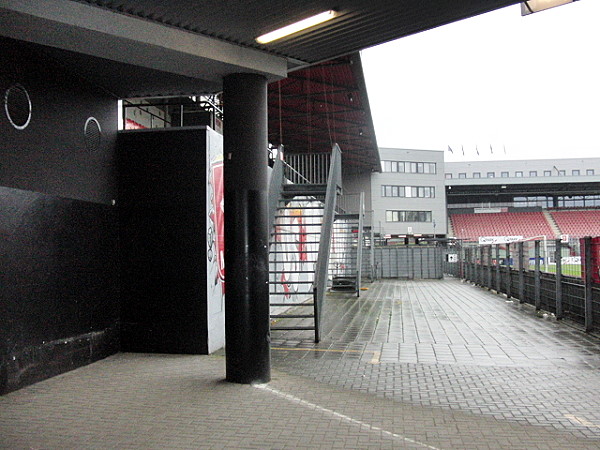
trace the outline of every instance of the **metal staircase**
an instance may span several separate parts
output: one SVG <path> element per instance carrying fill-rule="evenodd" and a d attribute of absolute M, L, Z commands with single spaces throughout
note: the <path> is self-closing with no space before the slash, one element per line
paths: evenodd
<path fill-rule="evenodd" d="M 270 236 L 269 268 L 272 330 L 314 330 L 316 343 L 320 340 L 320 314 L 326 287 L 329 250 L 336 198 L 341 188 L 341 152 L 336 144 L 331 154 L 286 155 L 285 160 L 277 159 L 273 168 L 269 194 L 269 220 L 274 226 Z"/>
<path fill-rule="evenodd" d="M 333 225 L 333 231 L 329 270 L 332 282 L 332 290 L 348 290 L 353 291 L 359 296 L 360 292 L 362 273 L 362 261 L 364 226 L 364 193 L 343 195 L 339 198 L 337 210 Z"/>

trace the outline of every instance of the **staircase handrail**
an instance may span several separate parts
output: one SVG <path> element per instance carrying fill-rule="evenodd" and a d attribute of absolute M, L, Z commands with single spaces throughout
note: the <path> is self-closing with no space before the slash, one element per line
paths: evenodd
<path fill-rule="evenodd" d="M 269 182 L 268 201 L 268 223 L 271 228 L 275 227 L 275 217 L 279 200 L 281 196 L 285 179 L 284 174 L 283 147 L 284 146 L 280 145 L 277 154 L 279 156 L 275 159 L 271 174 L 271 177 Z"/>
<path fill-rule="evenodd" d="M 310 184 L 310 180 L 309 180 L 305 177 L 293 167 L 291 165 L 284 161 L 282 161 L 284 169 L 286 168 L 292 173 L 295 175 L 294 180 L 291 180 L 290 180 L 289 176 L 287 179 L 291 182 L 295 182 L 293 181 L 296 180 L 300 180 L 305 182 L 301 184 Z M 285 169 L 284 172 L 285 174 Z"/>
<path fill-rule="evenodd" d="M 362 272 L 362 259 L 364 236 L 364 222 L 365 210 L 364 199 L 365 197 L 364 192 L 360 192 L 359 209 L 359 218 L 357 246 L 357 268 L 356 291 L 357 297 L 360 297 L 361 282 Z"/>
<path fill-rule="evenodd" d="M 320 342 L 321 334 L 321 319 L 327 282 L 331 241 L 335 214 L 336 198 L 342 183 L 341 170 L 342 154 L 338 144 L 333 144 L 332 153 L 328 177 L 326 194 L 324 203 L 322 227 L 319 242 L 319 246 L 317 259 L 315 267 L 314 297 L 315 313 L 315 340 Z"/>

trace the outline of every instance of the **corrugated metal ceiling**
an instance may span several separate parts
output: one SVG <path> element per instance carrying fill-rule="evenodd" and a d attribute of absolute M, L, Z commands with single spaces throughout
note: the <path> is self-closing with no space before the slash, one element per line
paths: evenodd
<path fill-rule="evenodd" d="M 284 56 L 300 64 L 323 61 L 367 48 L 371 46 L 519 2 L 514 0 L 338 0 L 334 2 L 327 0 L 300 0 L 296 1 L 282 0 L 182 0 L 167 2 L 160 0 L 77 0 L 83 2 L 180 28 L 247 47 L 257 48 L 275 54 Z M 267 45 L 258 45 L 254 39 L 261 34 L 329 9 L 336 9 L 339 13 L 338 17 L 324 25 Z"/>

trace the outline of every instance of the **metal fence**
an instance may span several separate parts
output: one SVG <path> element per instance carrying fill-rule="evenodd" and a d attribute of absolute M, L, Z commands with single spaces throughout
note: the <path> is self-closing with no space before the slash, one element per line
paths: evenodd
<path fill-rule="evenodd" d="M 536 309 L 546 311 L 555 315 L 557 319 L 568 318 L 585 326 L 587 332 L 600 327 L 600 238 L 583 238 L 577 243 L 558 240 L 547 242 L 538 240 L 505 244 L 474 246 L 463 246 L 457 245 L 447 250 L 444 265 L 444 272 L 473 282 L 481 286 L 517 299 L 522 303 L 534 305 Z"/>
<path fill-rule="evenodd" d="M 439 279 L 443 277 L 443 260 L 444 256 L 442 247 L 427 246 L 379 247 L 373 247 L 369 246 L 364 248 L 363 265 L 363 273 L 370 278 L 426 279 Z M 369 262 L 373 260 L 373 265 Z M 373 257 L 370 256 L 373 251 Z"/>

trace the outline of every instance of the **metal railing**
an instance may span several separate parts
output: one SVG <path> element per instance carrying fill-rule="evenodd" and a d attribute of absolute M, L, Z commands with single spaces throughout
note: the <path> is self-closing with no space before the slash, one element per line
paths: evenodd
<path fill-rule="evenodd" d="M 299 153 L 295 154 L 285 154 L 285 160 L 286 166 L 285 177 L 295 184 L 313 184 L 322 185 L 327 184 L 331 162 L 331 154 L 327 153 Z"/>
<path fill-rule="evenodd" d="M 321 334 L 321 313 L 323 306 L 327 284 L 330 250 L 337 195 L 338 191 L 341 186 L 341 172 L 342 154 L 338 145 L 334 144 L 330 160 L 330 167 L 328 171 L 327 188 L 324 204 L 322 225 L 319 243 L 318 257 L 316 262 L 315 271 L 314 299 L 315 311 L 315 340 L 320 342 Z"/>
<path fill-rule="evenodd" d="M 337 200 L 336 207 L 336 212 L 339 214 L 358 214 L 362 212 L 364 216 L 364 193 L 362 192 L 360 193 L 352 193 L 339 195 Z"/>
<path fill-rule="evenodd" d="M 546 243 L 547 247 L 552 247 L 552 252 L 543 250 L 544 242 L 540 240 L 481 246 L 460 247 L 452 253 L 452 259 L 447 256 L 444 266 L 444 272 L 470 281 L 481 286 L 534 306 L 536 310 L 549 312 L 559 319 L 567 318 L 583 325 L 587 331 L 600 328 L 600 238 L 583 238 L 578 246 L 581 256 L 572 256 L 574 244 L 555 240 Z"/>
<path fill-rule="evenodd" d="M 273 166 L 269 184 L 268 199 L 268 222 L 269 226 L 274 226 L 275 222 L 275 218 L 279 200 L 283 191 L 285 164 L 281 158 L 276 158 Z M 279 155 L 283 153 L 283 146 L 280 146 L 278 150 Z"/>
<path fill-rule="evenodd" d="M 196 98 L 183 98 L 160 101 L 133 101 L 125 99 L 122 102 L 122 117 L 123 129 L 158 128 L 180 127 L 198 125 L 207 125 L 215 130 L 220 131 L 223 118 L 223 112 L 218 99 L 212 96 L 203 96 Z"/>

